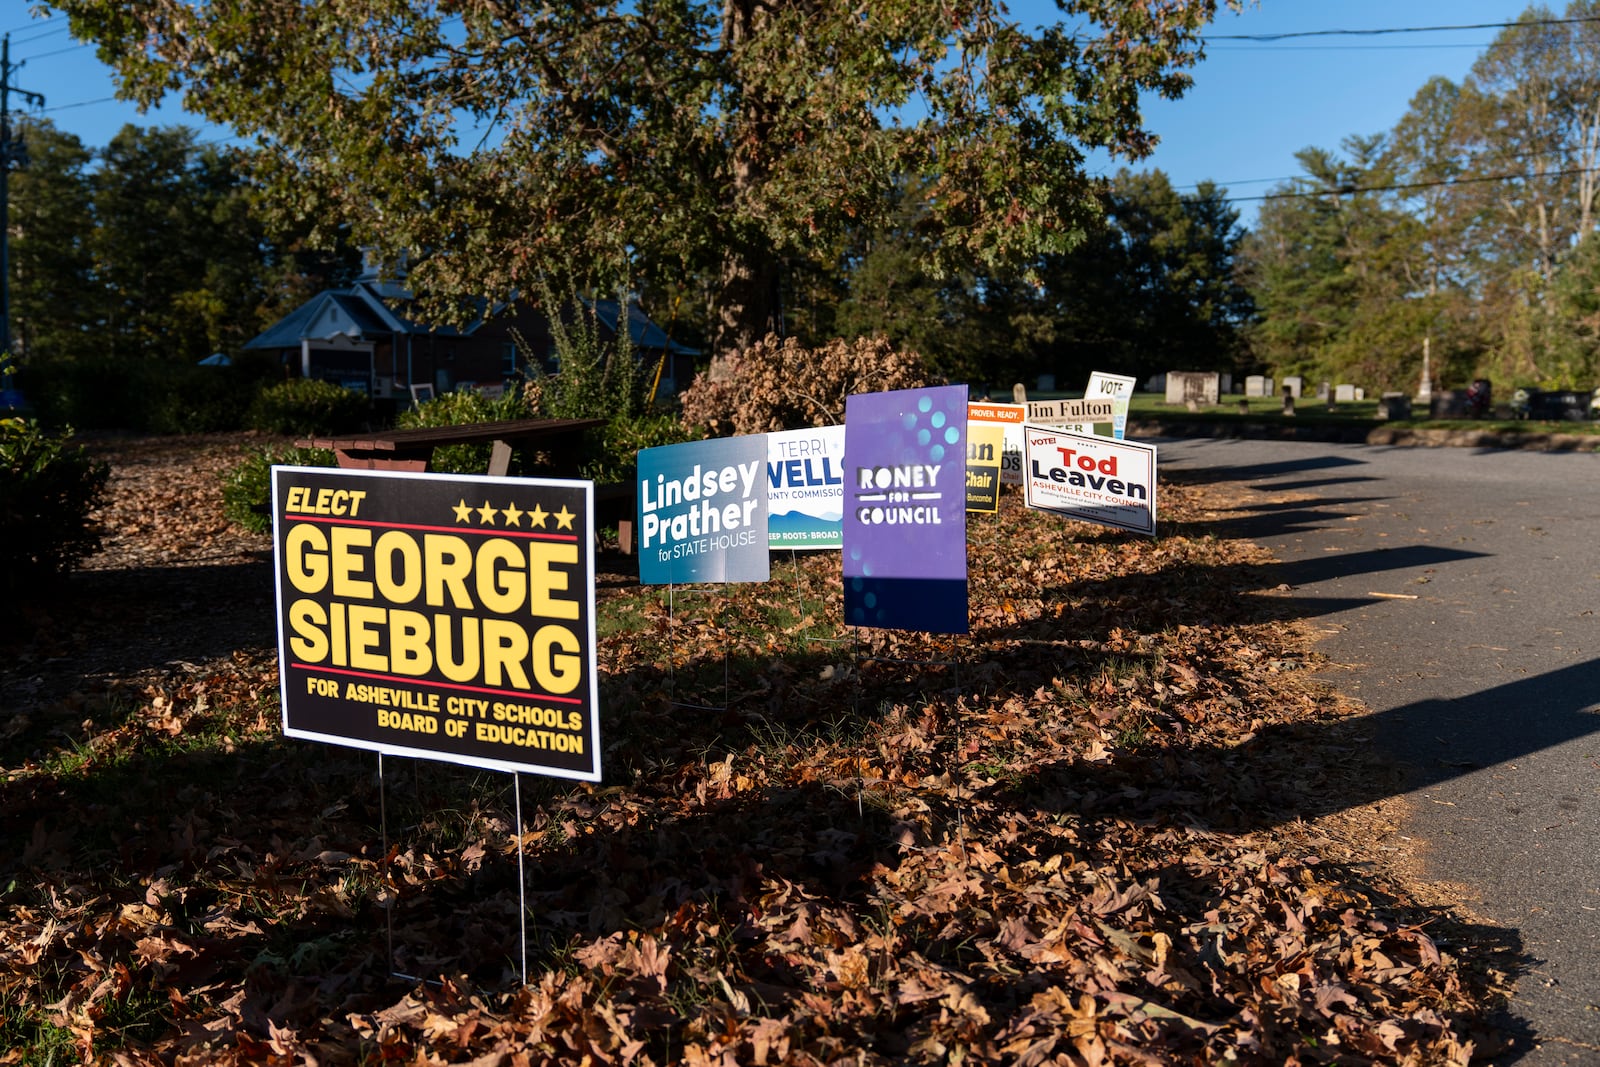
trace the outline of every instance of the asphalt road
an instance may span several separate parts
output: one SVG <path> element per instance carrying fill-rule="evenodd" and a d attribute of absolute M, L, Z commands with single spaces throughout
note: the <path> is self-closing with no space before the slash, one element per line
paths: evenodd
<path fill-rule="evenodd" d="M 1459 884 L 1464 905 L 1520 946 L 1525 963 L 1505 1026 L 1517 1049 L 1498 1061 L 1532 1065 L 1600 1063 L 1600 669 L 1600 453 L 1541 453 L 1459 448 L 1414 448 L 1270 441 L 1188 439 L 1157 442 L 1164 477 L 1239 482 L 1244 519 L 1224 521 L 1228 534 L 1249 538 L 1277 556 L 1267 589 L 1283 583 L 1293 608 L 1326 635 L 1318 649 L 1347 668 L 1328 675 L 1338 688 L 1374 709 L 1372 739 L 1404 768 L 1402 836 L 1417 847 L 1427 879 Z M 1369 801 L 1395 790 L 1375 780 Z M 1284 490 L 1305 498 L 1285 503 Z"/>

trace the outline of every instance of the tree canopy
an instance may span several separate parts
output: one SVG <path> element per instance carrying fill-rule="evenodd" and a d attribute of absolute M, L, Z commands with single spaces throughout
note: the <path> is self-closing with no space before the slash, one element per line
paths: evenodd
<path fill-rule="evenodd" d="M 1058 0 L 1061 22 L 1039 29 L 1020 25 L 997 0 L 884 0 L 867 5 L 826 0 L 571 0 L 533 5 L 510 0 L 229 0 L 49 0 L 119 73 L 121 93 L 146 104 L 177 91 L 191 110 L 257 138 L 258 175 L 283 210 L 352 226 L 359 242 L 413 254 L 411 281 L 440 298 L 533 291 L 538 276 L 558 273 L 608 285 L 618 275 L 665 284 L 695 277 L 707 293 L 712 348 L 723 352 L 749 343 L 775 324 L 781 274 L 833 256 L 848 230 L 878 228 L 895 210 L 894 188 L 909 179 L 929 190 L 914 244 L 920 267 L 935 275 L 1024 262 L 1073 247 L 1098 210 L 1083 159 L 1092 147 L 1137 160 L 1155 143 L 1139 116 L 1140 93 L 1181 94 L 1217 0 Z"/>
<path fill-rule="evenodd" d="M 1432 371 L 1458 386 L 1480 374 L 1518 385 L 1592 388 L 1600 368 L 1594 336 L 1594 308 L 1600 301 L 1594 237 L 1600 200 L 1600 0 L 1570 0 L 1561 16 L 1537 4 L 1497 35 L 1460 84 L 1436 77 L 1423 84 L 1396 127 L 1382 134 L 1347 137 L 1340 152 L 1311 147 L 1298 155 L 1305 174 L 1273 192 L 1243 253 L 1261 317 L 1252 337 L 1256 357 L 1280 370 L 1357 380 L 1377 389 L 1417 387 L 1424 349 L 1432 352 Z"/>

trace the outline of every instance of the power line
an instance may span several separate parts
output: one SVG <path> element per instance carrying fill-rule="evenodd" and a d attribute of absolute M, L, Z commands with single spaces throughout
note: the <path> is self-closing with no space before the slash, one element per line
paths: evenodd
<path fill-rule="evenodd" d="M 24 62 L 31 60 L 37 60 L 76 51 L 88 46 L 88 42 L 81 42 L 70 46 L 39 54 L 31 55 L 24 58 Z"/>
<path fill-rule="evenodd" d="M 111 96 L 76 102 L 38 109 L 38 113 L 43 114 L 117 101 L 117 97 Z"/>
<path fill-rule="evenodd" d="M 51 27 L 47 25 L 41 26 L 37 24 L 31 28 L 41 31 L 28 35 L 19 37 L 16 43 L 21 44 L 32 43 L 56 35 L 69 32 L 70 26 L 64 25 Z"/>
<path fill-rule="evenodd" d="M 1226 52 L 1235 52 L 1248 54 L 1321 51 L 1401 51 L 1464 49 L 1486 49 L 1490 44 L 1475 42 L 1387 45 L 1316 45 L 1292 46 L 1277 48 L 1267 45 L 1252 47 L 1247 45 L 1237 46 L 1207 47 L 1207 54 Z"/>
<path fill-rule="evenodd" d="M 1373 36 L 1397 34 L 1444 32 L 1522 27 L 1553 26 L 1600 22 L 1600 15 L 1573 18 L 1528 20 L 1524 21 L 1447 25 L 1420 27 L 1398 27 L 1367 29 L 1335 29 L 1285 32 L 1273 34 L 1207 35 L 1205 41 L 1237 40 L 1242 41 L 1275 41 L 1296 38 L 1334 36 Z"/>
<path fill-rule="evenodd" d="M 1276 193 L 1245 197 L 1227 197 L 1228 202 L 1265 201 L 1292 199 L 1313 199 L 1331 195 L 1350 196 L 1365 193 L 1402 191 L 1449 186 L 1523 180 L 1569 177 L 1594 172 L 1594 167 L 1577 167 L 1543 173 L 1488 175 L 1371 186 L 1341 186 L 1336 188 Z"/>

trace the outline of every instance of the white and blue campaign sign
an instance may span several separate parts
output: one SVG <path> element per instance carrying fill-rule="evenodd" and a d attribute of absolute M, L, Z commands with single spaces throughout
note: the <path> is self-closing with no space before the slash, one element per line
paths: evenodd
<path fill-rule="evenodd" d="M 1116 404 L 1113 417 L 1113 437 L 1124 440 L 1130 400 L 1137 383 L 1133 377 L 1115 375 L 1097 371 L 1091 374 L 1085 392 L 1085 399 L 1112 398 Z"/>
<path fill-rule="evenodd" d="M 768 526 L 771 549 L 820 550 L 842 548 L 844 429 L 843 425 L 767 433 Z"/>
<path fill-rule="evenodd" d="M 650 448 L 638 452 L 637 500 L 641 583 L 646 584 L 763 581 L 770 579 L 765 435 L 751 435 Z"/>

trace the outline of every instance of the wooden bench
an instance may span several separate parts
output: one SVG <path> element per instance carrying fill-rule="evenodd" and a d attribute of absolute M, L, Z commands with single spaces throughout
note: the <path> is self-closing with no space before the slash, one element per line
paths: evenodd
<path fill-rule="evenodd" d="M 492 443 L 488 475 L 506 476 L 514 449 L 534 445 L 549 453 L 553 460 L 553 477 L 576 478 L 583 437 L 588 430 L 605 424 L 601 419 L 526 419 L 473 424 L 386 431 L 354 435 L 329 435 L 295 441 L 296 447 L 332 450 L 340 468 L 428 472 L 436 449 L 455 445 Z M 630 483 L 595 485 L 596 524 L 615 520 L 621 549 L 626 555 L 632 552 L 634 490 Z"/>

